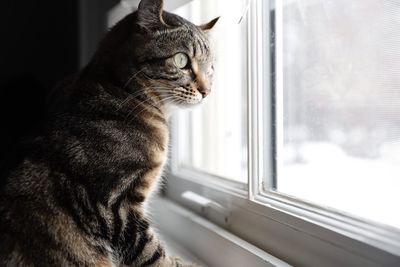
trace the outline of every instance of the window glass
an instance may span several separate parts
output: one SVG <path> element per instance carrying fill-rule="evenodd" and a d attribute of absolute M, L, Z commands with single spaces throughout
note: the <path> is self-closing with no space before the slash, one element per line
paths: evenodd
<path fill-rule="evenodd" d="M 179 8 L 175 12 L 199 25 L 221 15 L 216 27 L 210 32 L 216 60 L 215 65 L 213 89 L 210 95 L 205 99 L 205 103 L 194 109 L 179 111 L 178 116 L 178 124 L 179 168 L 186 168 L 210 174 L 223 178 L 244 183 L 247 181 L 247 134 L 246 107 L 247 95 L 246 24 L 241 17 L 246 9 L 246 1 L 233 0 L 195 0 Z"/>
<path fill-rule="evenodd" d="M 277 53 L 281 53 L 282 67 L 276 70 L 282 72 L 282 83 L 283 97 L 278 105 L 283 105 L 283 116 L 277 120 L 283 120 L 283 146 L 279 154 L 277 186 L 278 191 L 322 205 L 331 207 L 351 214 L 400 227 L 400 214 L 397 210 L 400 202 L 400 13 L 399 1 L 381 0 L 303 0 L 301 1 L 282 1 L 282 16 L 276 18 L 276 23 L 281 25 L 281 32 L 277 32 L 277 37 L 282 39 L 282 47 L 276 47 Z"/>

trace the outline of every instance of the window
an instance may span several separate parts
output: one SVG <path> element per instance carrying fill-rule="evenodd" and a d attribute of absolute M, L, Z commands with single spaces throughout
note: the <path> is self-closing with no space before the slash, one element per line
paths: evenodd
<path fill-rule="evenodd" d="M 280 24 L 277 35 L 282 45 L 276 48 L 280 61 L 277 69 L 282 97 L 277 103 L 284 112 L 276 119 L 282 121 L 281 150 L 277 153 L 280 166 L 277 175 L 277 191 L 355 215 L 400 228 L 400 215 L 396 210 L 400 201 L 400 111 L 400 49 L 400 7 L 396 1 L 369 0 L 365 1 L 324 1 L 283 1 L 282 11 L 275 21 Z"/>
<path fill-rule="evenodd" d="M 198 24 L 222 14 L 213 35 L 217 59 L 214 89 L 206 104 L 193 111 L 182 111 L 173 118 L 172 133 L 171 170 L 168 176 L 167 197 L 198 213 L 242 238 L 292 264 L 307 266 L 396 266 L 400 261 L 400 217 L 395 209 L 399 202 L 400 176 L 398 149 L 400 138 L 399 118 L 400 91 L 398 74 L 400 57 L 400 21 L 397 15 L 400 9 L 396 1 L 364 0 L 345 1 L 311 0 L 269 0 L 193 0 L 175 11 Z M 193 193 L 210 200 L 205 202 L 189 196 Z"/>
<path fill-rule="evenodd" d="M 191 1 L 174 12 L 190 19 L 199 25 L 217 16 L 222 16 L 217 25 L 212 32 L 212 36 L 216 58 L 213 97 L 209 97 L 201 107 L 189 111 L 185 110 L 178 115 L 179 141 L 179 167 L 188 170 L 203 172 L 213 176 L 243 183 L 247 183 L 247 120 L 246 112 L 247 108 L 246 98 L 247 70 L 246 43 L 246 23 L 240 19 L 246 5 L 246 0 L 231 1 L 227 0 L 214 1 L 210 0 L 204 1 Z M 229 5 L 229 9 L 225 8 Z"/>

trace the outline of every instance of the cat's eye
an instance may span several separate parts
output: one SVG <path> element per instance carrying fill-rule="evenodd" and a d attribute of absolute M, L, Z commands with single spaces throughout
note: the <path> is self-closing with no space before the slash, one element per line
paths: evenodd
<path fill-rule="evenodd" d="M 188 56 L 184 53 L 176 53 L 174 57 L 174 61 L 176 66 L 181 69 L 185 68 L 189 64 L 189 60 Z"/>

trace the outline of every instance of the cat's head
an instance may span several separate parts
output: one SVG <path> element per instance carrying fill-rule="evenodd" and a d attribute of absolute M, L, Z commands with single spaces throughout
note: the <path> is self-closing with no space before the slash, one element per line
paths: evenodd
<path fill-rule="evenodd" d="M 130 37 L 125 43 L 125 50 L 130 52 L 118 58 L 117 64 L 125 64 L 125 69 L 121 70 L 124 74 L 121 79 L 122 84 L 133 94 L 145 93 L 156 97 L 165 103 L 180 106 L 188 106 L 200 103 L 211 91 L 213 71 L 213 57 L 208 38 L 208 31 L 217 23 L 217 18 L 203 25 L 197 26 L 177 15 L 163 11 L 163 0 L 142 0 L 138 6 L 138 10 L 131 15 L 131 19 L 122 23 L 129 24 L 133 32 Z"/>

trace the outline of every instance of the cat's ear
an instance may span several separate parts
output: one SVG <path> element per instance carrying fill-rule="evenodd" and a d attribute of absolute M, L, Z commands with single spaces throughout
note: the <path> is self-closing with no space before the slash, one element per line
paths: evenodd
<path fill-rule="evenodd" d="M 217 17 L 207 23 L 203 24 L 199 26 L 198 27 L 203 31 L 207 32 L 213 28 L 219 19 L 221 17 Z"/>
<path fill-rule="evenodd" d="M 163 6 L 163 0 L 141 0 L 138 7 L 137 14 L 137 24 L 144 29 L 151 30 L 161 27 L 166 25 L 163 20 L 162 18 Z"/>

